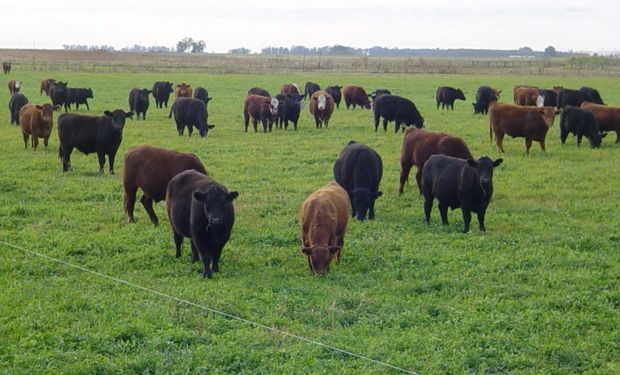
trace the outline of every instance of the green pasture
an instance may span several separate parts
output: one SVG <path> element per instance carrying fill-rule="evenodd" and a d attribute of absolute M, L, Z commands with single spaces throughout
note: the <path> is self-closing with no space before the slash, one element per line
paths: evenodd
<path fill-rule="evenodd" d="M 474 216 L 471 233 L 463 234 L 460 209 L 449 213 L 450 226 L 442 226 L 435 204 L 430 225 L 424 223 L 422 203 L 413 174 L 403 196 L 397 194 L 402 134 L 373 130 L 371 111 L 336 109 L 328 129 L 315 129 L 306 106 L 303 110 L 298 131 L 243 132 L 242 105 L 248 88 L 261 85 L 275 95 L 283 83 L 359 84 L 370 90 L 381 87 L 413 100 L 425 119 L 427 128 L 462 136 L 476 156 L 500 157 L 489 137 L 488 117 L 473 114 L 471 103 L 478 85 L 492 85 L 503 90 L 502 100 L 511 102 L 514 84 L 598 88 L 607 104 L 620 105 L 619 80 L 602 78 L 516 76 L 303 74 L 279 75 L 141 74 L 86 74 L 62 72 L 18 71 L 2 77 L 0 121 L 0 240 L 148 288 L 423 374 L 453 373 L 620 374 L 620 167 L 620 148 L 613 133 L 603 140 L 602 149 L 577 148 L 573 137 L 561 146 L 557 121 L 548 133 L 546 155 L 536 142 L 527 158 L 523 139 L 506 138 L 504 162 L 494 174 L 495 193 L 486 216 L 487 233 L 480 233 Z M 0 243 L 0 373 L 13 374 L 366 374 L 391 373 L 388 368 L 213 314 L 16 250 Z M 62 174 L 55 123 L 49 149 L 25 150 L 20 129 L 9 124 L 7 79 L 22 79 L 24 93 L 33 104 L 49 101 L 39 94 L 39 80 L 50 77 L 69 82 L 70 87 L 93 87 L 90 115 L 127 106 L 128 93 L 132 87 L 151 87 L 155 80 L 184 81 L 210 90 L 209 121 L 217 126 L 206 138 L 178 136 L 166 109 L 156 109 L 152 99 L 146 121 L 127 121 L 115 168 L 118 175 L 99 174 L 96 155 L 72 154 L 73 172 Z M 155 207 L 161 224 L 153 228 L 140 203 L 136 207 L 136 224 L 128 224 L 124 213 L 122 184 L 123 156 L 129 147 L 145 143 L 197 154 L 215 179 L 241 194 L 235 202 L 236 223 L 221 260 L 221 272 L 208 281 L 199 275 L 200 264 L 191 264 L 187 240 L 182 259 L 175 259 L 172 237 L 163 202 Z M 342 259 L 325 277 L 312 277 L 301 251 L 298 209 L 308 195 L 333 179 L 332 166 L 340 151 L 352 138 L 375 148 L 383 158 L 384 174 L 374 222 L 349 222 Z M 463 88 L 468 101 L 456 101 L 454 113 L 435 109 L 435 88 L 444 85 Z"/>

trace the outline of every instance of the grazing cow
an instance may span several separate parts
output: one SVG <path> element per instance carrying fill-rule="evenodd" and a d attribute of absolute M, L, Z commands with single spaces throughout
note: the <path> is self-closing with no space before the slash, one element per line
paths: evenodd
<path fill-rule="evenodd" d="M 424 197 L 424 210 L 426 221 L 430 224 L 430 215 L 434 197 L 439 201 L 438 206 L 443 225 L 448 225 L 447 213 L 449 208 L 454 209 L 461 208 L 464 222 L 464 234 L 469 231 L 472 212 L 477 213 L 480 231 L 486 231 L 484 223 L 486 210 L 493 194 L 493 169 L 503 162 L 501 158 L 494 161 L 485 156 L 477 160 L 470 159 L 466 160 L 444 155 L 433 155 L 427 161 L 424 166 L 422 178 L 422 193 Z"/>
<path fill-rule="evenodd" d="M 206 170 L 202 163 L 196 155 L 145 145 L 131 147 L 125 154 L 123 179 L 124 195 L 124 204 L 129 223 L 134 223 L 134 210 L 137 190 L 142 188 L 143 194 L 140 200 L 154 225 L 158 225 L 158 218 L 153 209 L 153 202 L 158 202 L 165 199 L 167 185 L 174 176 L 186 170 L 195 170 L 206 175 Z"/>
<path fill-rule="evenodd" d="M 354 110 L 357 104 L 362 108 L 371 109 L 371 105 L 368 94 L 366 92 L 363 87 L 351 85 L 348 85 L 343 88 L 343 94 L 345 102 L 346 108 L 349 109 L 352 105 Z"/>
<path fill-rule="evenodd" d="M 377 98 L 383 95 L 387 95 L 386 94 L 390 95 L 392 94 L 390 90 L 386 89 L 377 89 L 369 94 L 369 96 L 371 99 L 373 104 L 374 104 Z"/>
<path fill-rule="evenodd" d="M 68 110 L 68 87 L 67 89 L 68 82 L 57 81 L 52 84 L 49 90 L 49 96 L 51 100 L 53 105 L 59 105 L 64 106 L 65 112 L 69 111 Z"/>
<path fill-rule="evenodd" d="M 492 140 L 494 131 L 497 147 L 499 152 L 504 152 L 502 144 L 505 133 L 512 137 L 525 137 L 526 154 L 528 154 L 533 141 L 539 142 L 542 150 L 545 151 L 545 141 L 546 135 L 549 129 L 553 124 L 556 112 L 553 107 L 526 107 L 509 104 L 495 103 L 491 105 L 489 112 L 490 130 L 490 139 Z"/>
<path fill-rule="evenodd" d="M 9 62 L 3 62 L 3 72 L 5 75 L 10 73 L 11 69 L 11 63 Z"/>
<path fill-rule="evenodd" d="M 539 91 L 540 95 L 544 97 L 544 99 L 543 106 L 548 107 L 557 107 L 557 93 L 555 90 L 551 89 L 539 89 Z"/>
<path fill-rule="evenodd" d="M 140 120 L 140 113 L 142 113 L 143 120 L 145 120 L 146 113 L 149 107 L 149 95 L 152 91 L 145 88 L 143 89 L 134 88 L 130 91 L 128 100 L 129 104 L 130 111 L 133 111 L 136 115 L 136 120 Z"/>
<path fill-rule="evenodd" d="M 581 86 L 580 91 L 584 93 L 588 96 L 588 100 L 586 101 L 593 103 L 603 105 L 605 105 L 597 89 L 596 89 L 589 87 L 582 87 Z"/>
<path fill-rule="evenodd" d="M 581 108 L 592 112 L 597 122 L 598 127 L 600 131 L 616 131 L 616 143 L 620 143 L 620 107 L 614 107 L 597 104 L 588 102 L 583 102 Z"/>
<path fill-rule="evenodd" d="M 408 179 L 410 170 L 414 165 L 417 167 L 416 180 L 420 193 L 422 193 L 422 185 L 421 183 L 424 164 L 432 155 L 441 154 L 466 159 L 472 159 L 473 157 L 463 139 L 440 132 L 433 132 L 420 129 L 410 128 L 406 130 L 402 148 L 400 162 L 400 175 L 399 194 L 404 193 L 404 186 Z"/>
<path fill-rule="evenodd" d="M 335 85 L 336 86 L 328 86 L 325 90 L 325 92 L 329 94 L 333 98 L 336 105 L 336 108 L 338 108 L 342 98 L 342 96 L 341 89 L 344 87 Z"/>
<path fill-rule="evenodd" d="M 305 97 L 305 95 L 302 96 L 300 90 L 298 85 L 294 83 L 290 83 L 292 84 L 284 84 L 281 89 L 280 93 L 285 94 L 294 95 L 298 95 L 303 97 Z"/>
<path fill-rule="evenodd" d="M 213 98 L 209 96 L 208 91 L 203 87 L 199 86 L 194 91 L 194 98 L 203 101 L 207 106 L 208 102 Z"/>
<path fill-rule="evenodd" d="M 47 147 L 49 138 L 53 127 L 53 111 L 61 107 L 57 105 L 46 104 L 42 105 L 27 104 L 19 111 L 19 121 L 23 136 L 25 148 L 27 148 L 28 141 L 30 136 L 32 137 L 31 142 L 31 147 L 35 150 L 37 149 L 39 137 L 44 139 L 44 146 Z"/>
<path fill-rule="evenodd" d="M 22 83 L 21 81 L 17 80 L 9 80 L 8 83 L 8 89 L 11 96 L 20 91 Z"/>
<path fill-rule="evenodd" d="M 495 102 L 500 98 L 501 91 L 487 86 L 482 86 L 478 88 L 476 95 L 476 103 L 472 103 L 474 110 L 474 114 L 484 114 L 488 113 L 490 103 Z"/>
<path fill-rule="evenodd" d="M 579 107 L 584 102 L 589 102 L 601 105 L 603 105 L 601 98 L 597 90 L 592 88 L 587 87 L 583 87 L 579 90 L 568 89 L 561 87 L 554 87 L 554 89 L 557 93 L 557 107 L 561 109 L 568 105 Z"/>
<path fill-rule="evenodd" d="M 154 83 L 152 90 L 152 94 L 155 100 L 156 104 L 156 108 L 160 108 L 167 107 L 170 95 L 173 91 L 173 83 L 165 81 L 158 81 Z"/>
<path fill-rule="evenodd" d="M 437 110 L 441 104 L 442 111 L 445 108 L 454 110 L 454 102 L 457 100 L 466 100 L 465 96 L 461 89 L 456 89 L 452 87 L 447 87 L 443 86 L 438 88 L 436 92 L 436 100 Z"/>
<path fill-rule="evenodd" d="M 28 103 L 28 100 L 26 96 L 20 93 L 15 93 L 17 94 L 12 95 L 9 101 L 8 107 L 9 107 L 11 118 L 11 124 L 19 125 L 19 112 L 22 107 Z"/>
<path fill-rule="evenodd" d="M 248 95 L 245 100 L 243 112 L 244 118 L 244 129 L 247 133 L 250 118 L 252 118 L 253 126 L 256 133 L 257 131 L 257 123 L 260 119 L 263 125 L 264 132 L 267 132 L 267 129 L 272 130 L 273 121 L 277 120 L 279 103 L 278 99 L 256 95 Z"/>
<path fill-rule="evenodd" d="M 70 109 L 72 104 L 76 104 L 76 110 L 79 110 L 79 105 L 84 103 L 89 111 L 89 105 L 87 101 L 88 98 L 94 98 L 92 88 L 67 88 L 67 104 Z"/>
<path fill-rule="evenodd" d="M 250 95 L 255 95 L 269 97 L 271 96 L 270 93 L 262 88 L 258 87 L 254 87 L 250 89 L 249 89 L 247 93 L 248 97 Z"/>
<path fill-rule="evenodd" d="M 175 176 L 167 186 L 166 197 L 166 207 L 169 220 L 172 228 L 177 257 L 182 256 L 181 247 L 185 236 L 191 239 L 192 260 L 196 261 L 200 258 L 203 264 L 203 277 L 211 278 L 213 272 L 219 272 L 219 261 L 222 250 L 230 237 L 235 218 L 233 200 L 238 197 L 238 192 L 229 190 L 212 178 L 194 170 L 187 170 Z"/>
<path fill-rule="evenodd" d="M 49 92 L 52 85 L 56 82 L 55 79 L 49 78 L 48 79 L 44 79 L 41 81 L 40 88 L 40 94 L 41 96 L 44 92 L 47 96 L 49 96 Z"/>
<path fill-rule="evenodd" d="M 596 120 L 592 112 L 571 106 L 565 106 L 561 114 L 559 126 L 561 143 L 564 144 L 569 133 L 572 133 L 577 136 L 577 145 L 579 148 L 583 136 L 589 139 L 591 148 L 596 148 L 600 147 L 602 139 L 608 133 L 600 133 Z"/>
<path fill-rule="evenodd" d="M 305 85 L 304 94 L 305 97 L 309 98 L 317 91 L 321 90 L 320 85 L 319 85 L 316 83 L 308 81 Z"/>
<path fill-rule="evenodd" d="M 316 128 L 322 128 L 324 122 L 326 129 L 328 126 L 329 120 L 334 110 L 334 100 L 326 91 L 320 90 L 317 91 L 311 96 L 309 108 L 310 113 L 312 114 L 315 120 Z"/>
<path fill-rule="evenodd" d="M 71 164 L 70 157 L 73 150 L 75 148 L 87 155 L 90 153 L 97 153 L 100 169 L 100 173 L 103 173 L 103 169 L 105 162 L 105 156 L 108 156 L 110 174 L 114 174 L 114 160 L 122 139 L 122 135 L 126 118 L 133 116 L 133 112 L 124 112 L 121 108 L 111 112 L 106 110 L 103 116 L 90 116 L 78 114 L 63 114 L 58 117 L 58 133 L 60 142 L 59 151 L 59 156 L 62 162 L 64 172 L 71 170 Z"/>
<path fill-rule="evenodd" d="M 417 109 L 415 105 L 411 100 L 395 95 L 384 94 L 378 97 L 375 102 L 373 107 L 375 131 L 379 130 L 378 129 L 380 118 L 383 118 L 383 125 L 384 131 L 387 131 L 388 122 L 393 121 L 395 122 L 395 132 L 398 132 L 401 127 L 401 124 L 408 126 L 414 125 L 418 128 L 424 128 L 424 120 Z M 403 126 L 403 131 L 406 129 Z"/>
<path fill-rule="evenodd" d="M 281 129 L 284 124 L 284 129 L 287 130 L 289 121 L 293 123 L 295 131 L 297 130 L 297 126 L 301 110 L 303 107 L 303 100 L 301 96 L 294 94 L 279 94 L 274 97 L 279 101 L 278 110 L 277 127 Z"/>
<path fill-rule="evenodd" d="M 383 171 L 381 158 L 377 152 L 368 146 L 358 143 L 354 141 L 350 141 L 341 152 L 334 166 L 334 173 L 335 179 L 348 193 L 352 206 L 352 215 L 361 221 L 365 220 L 368 213 L 368 219 L 374 219 L 375 215 L 374 205 L 376 199 L 382 195 L 382 192 L 378 190 Z"/>
<path fill-rule="evenodd" d="M 535 87 L 520 86 L 515 87 L 513 92 L 514 94 L 514 103 L 518 105 L 525 106 L 536 106 L 540 93 L 539 89 Z"/>
<path fill-rule="evenodd" d="M 302 240 L 302 253 L 307 256 L 310 270 L 314 275 L 323 275 L 328 272 L 330 263 L 335 255 L 337 262 L 340 261 L 348 219 L 348 215 L 351 205 L 347 192 L 337 183 L 331 182 L 311 194 L 302 204 L 300 208 L 300 221 Z"/>
<path fill-rule="evenodd" d="M 209 130 L 214 128 L 216 125 L 208 125 L 208 112 L 205 104 L 202 100 L 184 97 L 180 97 L 175 100 L 172 107 L 179 137 L 183 135 L 184 129 L 186 126 L 188 129 L 188 135 L 191 137 L 193 130 L 193 125 L 197 128 L 201 137 L 207 136 Z"/>

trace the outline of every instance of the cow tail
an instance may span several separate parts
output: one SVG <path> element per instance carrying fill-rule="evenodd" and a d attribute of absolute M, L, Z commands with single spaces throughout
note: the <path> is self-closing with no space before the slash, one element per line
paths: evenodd
<path fill-rule="evenodd" d="M 493 139 L 493 125 L 495 118 L 493 111 L 490 111 L 489 114 L 489 130 L 490 142 L 492 145 Z"/>

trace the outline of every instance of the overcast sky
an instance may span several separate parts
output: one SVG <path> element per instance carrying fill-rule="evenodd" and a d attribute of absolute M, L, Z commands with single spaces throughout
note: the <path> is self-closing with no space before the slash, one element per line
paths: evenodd
<path fill-rule="evenodd" d="M 136 44 L 174 46 L 183 37 L 206 41 L 207 51 L 225 52 L 232 48 L 245 47 L 258 52 L 262 47 L 302 45 L 309 47 L 339 44 L 355 47 L 380 46 L 406 48 L 475 48 L 514 49 L 525 46 L 541 51 L 551 44 L 560 51 L 603 51 L 620 50 L 620 0 L 587 1 L 581 0 L 508 0 L 504 1 L 432 0 L 423 1 L 409 0 L 333 0 L 329 1 L 295 0 L 165 0 L 0 0 L 0 48 L 62 48 L 63 44 L 109 45 L 120 48 Z"/>

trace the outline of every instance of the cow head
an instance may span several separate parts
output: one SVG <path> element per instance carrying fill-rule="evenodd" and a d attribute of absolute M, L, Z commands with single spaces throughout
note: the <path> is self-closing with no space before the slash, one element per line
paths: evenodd
<path fill-rule="evenodd" d="M 276 115 L 278 114 L 279 100 L 276 98 L 271 98 L 269 104 L 269 110 L 271 114 L 275 116 Z"/>
<path fill-rule="evenodd" d="M 226 191 L 223 187 L 217 185 L 213 185 L 205 191 L 194 191 L 193 198 L 201 205 L 207 220 L 207 227 L 217 227 L 225 224 L 225 219 L 233 200 L 238 197 L 238 192 L 234 191 L 230 192 Z"/>
<path fill-rule="evenodd" d="M 53 121 L 53 111 L 54 111 L 60 108 L 60 105 L 56 105 L 52 106 L 51 104 L 46 104 L 42 105 L 36 105 L 36 109 L 40 112 L 43 123 L 42 125 L 48 128 L 51 128 Z"/>
<path fill-rule="evenodd" d="M 462 90 L 461 89 L 457 89 L 456 94 L 456 99 L 462 100 L 466 100 L 465 96 Z"/>
<path fill-rule="evenodd" d="M 192 95 L 192 89 L 190 84 L 183 83 L 176 85 L 178 92 L 178 96 L 181 97 L 191 97 Z"/>
<path fill-rule="evenodd" d="M 324 95 L 322 94 L 317 97 L 316 96 L 317 103 L 317 107 L 320 111 L 324 111 L 326 108 L 327 101 L 327 97 Z"/>
<path fill-rule="evenodd" d="M 113 128 L 117 130 L 122 130 L 124 127 L 126 118 L 130 118 L 135 114 L 132 112 L 125 112 L 120 109 L 112 111 L 104 111 L 104 115 L 110 118 L 112 123 Z"/>
<path fill-rule="evenodd" d="M 537 112 L 541 115 L 542 115 L 546 125 L 549 128 L 553 125 L 555 117 L 555 115 L 560 112 L 553 107 L 542 107 L 537 109 Z"/>
<path fill-rule="evenodd" d="M 607 132 L 600 132 L 595 129 L 589 137 L 588 137 L 591 149 L 592 148 L 600 148 L 602 141 L 603 138 L 607 136 Z"/>
<path fill-rule="evenodd" d="M 495 93 L 496 98 L 499 99 L 501 94 L 502 90 L 493 89 L 493 90 Z"/>
<path fill-rule="evenodd" d="M 323 275 L 327 273 L 329 269 L 329 265 L 335 254 L 339 252 L 341 248 L 340 246 L 319 246 L 307 247 L 302 248 L 302 253 L 308 256 L 308 260 L 310 268 L 312 273 L 316 275 Z"/>
<path fill-rule="evenodd" d="M 535 106 L 539 108 L 544 107 L 545 100 L 545 96 L 543 95 L 538 94 L 535 99 L 536 104 L 537 105 Z"/>
<path fill-rule="evenodd" d="M 368 214 L 371 207 L 374 207 L 374 203 L 376 199 L 382 195 L 382 191 L 374 192 L 365 188 L 359 188 L 350 193 L 353 206 L 355 210 L 354 214 L 358 221 L 364 221 Z"/>
<path fill-rule="evenodd" d="M 492 194 L 493 190 L 492 181 L 493 173 L 493 169 L 498 166 L 503 162 L 503 158 L 496 159 L 495 161 L 485 156 L 483 156 L 477 160 L 469 159 L 467 161 L 468 165 L 476 169 L 477 171 L 480 187 L 485 193 L 489 198 Z"/>
<path fill-rule="evenodd" d="M 214 128 L 215 126 L 216 125 L 211 125 L 207 124 L 204 128 L 198 128 L 199 133 L 201 137 L 205 137 L 208 135 L 208 131 Z"/>
<path fill-rule="evenodd" d="M 86 98 L 94 98 L 92 88 L 88 88 L 86 91 Z"/>
<path fill-rule="evenodd" d="M 22 83 L 21 81 L 17 80 L 16 79 L 14 86 L 15 91 L 19 91 L 21 87 Z"/>
<path fill-rule="evenodd" d="M 153 91 L 145 88 L 140 90 L 139 91 L 139 95 L 140 101 L 144 102 L 148 102 L 149 98 L 149 94 Z"/>

